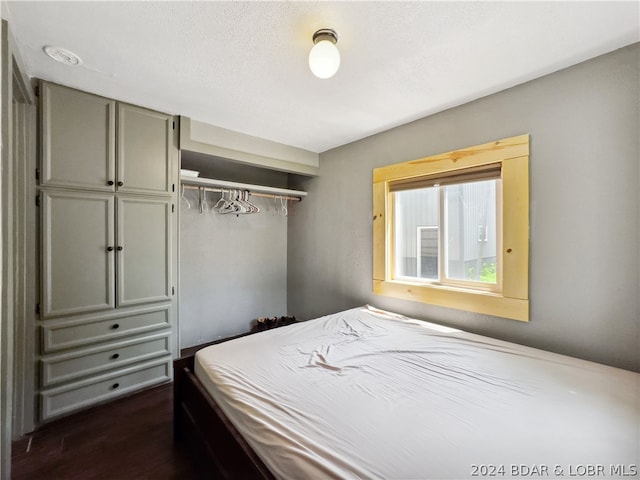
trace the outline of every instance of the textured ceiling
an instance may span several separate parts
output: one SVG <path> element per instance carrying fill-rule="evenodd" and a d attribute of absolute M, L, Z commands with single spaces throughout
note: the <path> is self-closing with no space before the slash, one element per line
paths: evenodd
<path fill-rule="evenodd" d="M 5 2 L 3 15 L 9 19 L 29 75 L 171 113 L 186 115 L 196 120 L 312 151 L 320 152 L 526 81 L 640 40 L 640 5 L 637 1 L 623 2 L 436 2 Z M 313 32 L 320 28 L 333 28 L 338 32 L 342 64 L 336 76 L 328 80 L 315 79 L 306 65 Z M 80 67 L 65 67 L 43 54 L 43 45 L 53 45 L 73 51 L 84 61 Z"/>

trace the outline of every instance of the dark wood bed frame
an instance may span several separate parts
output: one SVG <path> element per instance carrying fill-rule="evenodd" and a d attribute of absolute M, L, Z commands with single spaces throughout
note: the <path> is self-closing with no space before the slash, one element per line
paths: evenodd
<path fill-rule="evenodd" d="M 275 480 L 275 476 L 269 470 L 226 416 L 194 374 L 194 354 L 174 361 L 174 440 L 189 449 L 202 469 L 207 472 L 207 477 L 234 480 Z"/>

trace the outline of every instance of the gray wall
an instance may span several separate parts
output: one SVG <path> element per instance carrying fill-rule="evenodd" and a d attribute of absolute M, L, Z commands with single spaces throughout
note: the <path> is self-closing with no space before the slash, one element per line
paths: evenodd
<path fill-rule="evenodd" d="M 310 193 L 288 225 L 288 312 L 306 319 L 367 303 L 415 317 L 494 337 L 625 368 L 640 371 L 639 280 L 640 211 L 639 84 L 639 43 L 507 90 L 321 154 L 319 177 L 298 183 Z M 530 180 L 531 204 L 530 229 L 530 322 L 526 323 L 372 295 L 372 168 L 383 166 L 522 134 L 531 134 Z"/>
<path fill-rule="evenodd" d="M 248 331 L 252 320 L 262 316 L 286 315 L 287 291 L 287 217 L 278 214 L 273 200 L 251 197 L 251 201 L 262 208 L 261 213 L 248 215 L 223 215 L 213 212 L 201 214 L 198 209 L 198 192 L 186 190 L 186 198 L 192 204 L 190 209 L 184 200 L 180 199 L 180 298 L 179 311 L 180 349 Z M 257 170 L 251 167 L 227 165 L 212 160 L 196 162 L 183 158 L 182 167 L 203 171 L 200 176 L 270 185 L 287 185 L 287 174 L 268 172 L 256 176 Z M 209 203 L 215 203 L 221 195 L 217 193 L 208 193 Z"/>

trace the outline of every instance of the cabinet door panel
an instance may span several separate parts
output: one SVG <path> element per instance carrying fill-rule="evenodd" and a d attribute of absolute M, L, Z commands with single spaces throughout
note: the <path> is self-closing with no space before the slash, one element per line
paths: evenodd
<path fill-rule="evenodd" d="M 108 247 L 114 245 L 114 206 L 113 195 L 66 192 L 52 192 L 42 191 L 42 299 L 41 314 L 43 318 L 114 308 L 114 252 L 109 252 Z"/>
<path fill-rule="evenodd" d="M 41 184 L 45 186 L 56 186 L 86 188 L 94 190 L 113 191 L 114 185 L 108 185 L 109 181 L 115 181 L 115 101 L 52 84 L 42 82 L 42 167 Z"/>
<path fill-rule="evenodd" d="M 172 116 L 130 105 L 118 103 L 118 191 L 128 193 L 144 193 L 148 194 L 171 193 L 171 179 L 170 170 L 172 163 L 172 143 L 173 139 Z"/>
<path fill-rule="evenodd" d="M 170 220 L 171 201 L 138 197 L 125 197 L 119 196 L 117 202 L 118 228 L 118 242 L 117 261 L 118 275 L 117 302 L 118 306 L 128 306 L 151 302 L 170 300 L 171 265 L 170 258 L 171 249 Z"/>

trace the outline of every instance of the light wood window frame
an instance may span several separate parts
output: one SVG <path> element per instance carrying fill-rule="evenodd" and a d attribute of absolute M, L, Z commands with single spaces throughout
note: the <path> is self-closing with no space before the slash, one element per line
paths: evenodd
<path fill-rule="evenodd" d="M 529 135 L 525 134 L 489 143 L 374 169 L 373 180 L 373 293 L 382 295 L 522 321 L 529 321 L 528 279 L 529 275 Z M 497 244 L 501 246 L 501 267 L 498 273 L 501 291 L 497 292 L 446 285 L 428 284 L 393 278 L 393 196 L 389 187 L 391 183 L 429 175 L 457 174 L 461 170 L 501 163 L 502 195 L 502 209 L 497 214 L 502 223 L 502 237 Z"/>

